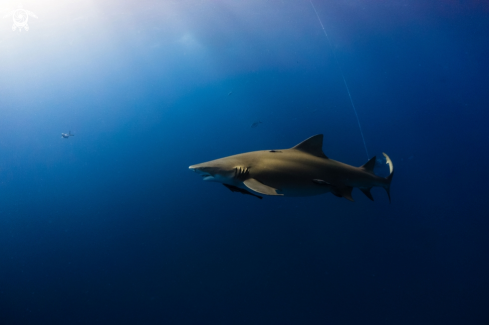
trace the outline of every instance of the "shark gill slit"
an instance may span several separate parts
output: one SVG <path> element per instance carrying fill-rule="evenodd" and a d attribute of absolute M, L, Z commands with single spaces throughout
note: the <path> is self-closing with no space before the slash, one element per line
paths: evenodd
<path fill-rule="evenodd" d="M 369 155 L 364 136 L 360 121 L 348 86 L 345 78 L 337 58 L 336 53 L 333 47 L 322 22 L 314 5 L 312 1 L 313 0 L 309 0 L 310 3 L 314 11 L 322 29 L 330 47 L 333 53 L 334 59 L 335 59 L 336 65 L 340 73 L 342 78 L 349 97 L 351 105 L 355 114 L 358 125 L 363 142 L 367 157 L 367 162 L 369 159 Z"/>

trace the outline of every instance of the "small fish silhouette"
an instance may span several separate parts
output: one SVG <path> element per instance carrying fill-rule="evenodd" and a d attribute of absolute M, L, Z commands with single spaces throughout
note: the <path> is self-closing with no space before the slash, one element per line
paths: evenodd
<path fill-rule="evenodd" d="M 260 121 L 255 121 L 257 122 L 253 122 L 251 125 L 251 128 L 256 128 L 259 124 L 263 123 Z"/>

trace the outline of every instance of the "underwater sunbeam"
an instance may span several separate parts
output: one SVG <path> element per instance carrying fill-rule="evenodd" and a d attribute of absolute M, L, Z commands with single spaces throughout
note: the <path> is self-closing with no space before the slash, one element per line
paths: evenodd
<path fill-rule="evenodd" d="M 341 75 L 346 89 L 352 106 L 353 110 L 355 114 L 361 135 L 366 152 L 367 157 L 367 161 L 369 159 L 369 155 L 362 129 L 356 109 L 353 101 L 351 95 L 350 91 L 343 73 L 337 59 L 336 54 L 322 22 L 314 5 L 311 0 L 310 1 L 310 3 L 317 17 L 322 29 L 329 44 L 331 49 L 332 49 L 334 58 L 339 71 Z"/>

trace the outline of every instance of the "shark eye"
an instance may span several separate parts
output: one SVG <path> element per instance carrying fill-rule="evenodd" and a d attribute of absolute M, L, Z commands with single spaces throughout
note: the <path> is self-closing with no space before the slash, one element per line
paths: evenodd
<path fill-rule="evenodd" d="M 269 150 L 269 152 L 273 153 L 280 152 L 282 151 L 276 150 Z"/>

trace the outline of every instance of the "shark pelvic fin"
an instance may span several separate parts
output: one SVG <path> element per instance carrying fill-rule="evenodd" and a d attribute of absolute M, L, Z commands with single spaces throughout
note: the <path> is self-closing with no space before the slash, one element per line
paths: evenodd
<path fill-rule="evenodd" d="M 293 149 L 299 150 L 303 152 L 308 153 L 315 156 L 328 159 L 328 158 L 324 153 L 322 149 L 323 143 L 323 136 L 322 134 L 318 134 L 307 139 L 292 148 Z"/>
<path fill-rule="evenodd" d="M 372 189 L 370 188 L 360 188 L 360 189 L 370 200 L 374 201 L 374 199 L 370 191 Z"/>
<path fill-rule="evenodd" d="M 376 161 L 376 156 L 375 156 L 372 158 L 366 163 L 362 166 L 360 167 L 362 168 L 367 172 L 371 173 L 372 174 L 374 173 L 374 169 Z"/>
<path fill-rule="evenodd" d="M 245 186 L 254 191 L 262 194 L 269 195 L 281 196 L 284 194 L 278 194 L 276 189 L 266 185 L 252 178 L 249 178 L 243 182 Z"/>
<path fill-rule="evenodd" d="M 350 201 L 354 202 L 354 200 L 351 195 L 353 188 L 354 187 L 348 186 L 344 187 L 340 187 L 342 188 L 337 187 L 336 186 L 332 192 L 335 196 L 339 197 L 343 197 L 349 200 Z"/>

